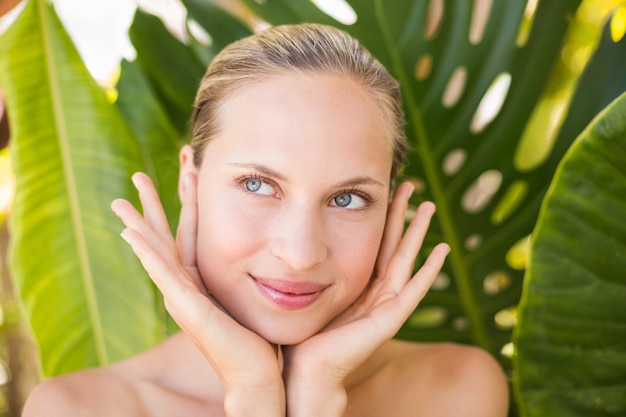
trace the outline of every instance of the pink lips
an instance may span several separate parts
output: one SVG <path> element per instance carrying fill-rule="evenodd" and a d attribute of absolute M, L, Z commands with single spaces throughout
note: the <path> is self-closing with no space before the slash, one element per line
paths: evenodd
<path fill-rule="evenodd" d="M 312 282 L 294 281 L 290 281 L 279 279 L 262 278 L 251 276 L 262 294 L 279 307 L 285 310 L 296 310 L 304 308 L 313 303 L 321 294 L 327 285 L 320 284 Z"/>

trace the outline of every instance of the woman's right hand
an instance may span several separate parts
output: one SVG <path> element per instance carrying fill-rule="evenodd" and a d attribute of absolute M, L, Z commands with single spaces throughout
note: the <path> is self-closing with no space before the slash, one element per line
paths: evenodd
<path fill-rule="evenodd" d="M 166 308 L 172 317 L 203 354 L 224 385 L 226 395 L 225 408 L 238 415 L 246 415 L 247 403 L 253 407 L 251 415 L 263 415 L 261 403 L 268 404 L 268 415 L 284 415 L 284 387 L 276 348 L 256 334 L 242 326 L 226 313 L 210 294 L 203 281 L 196 262 L 197 210 L 197 182 L 194 174 L 187 174 L 182 180 L 182 205 L 176 240 L 172 235 L 161 203 L 153 183 L 146 174 L 138 173 L 133 176 L 133 181 L 138 191 L 144 214 L 142 215 L 125 199 L 117 199 L 110 205 L 126 226 L 121 235 L 128 242 L 148 273 L 163 295 Z M 282 414 L 272 404 L 283 409 Z"/>

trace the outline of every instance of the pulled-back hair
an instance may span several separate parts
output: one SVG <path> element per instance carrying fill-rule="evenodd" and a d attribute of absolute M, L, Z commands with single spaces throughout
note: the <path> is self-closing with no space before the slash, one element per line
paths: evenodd
<path fill-rule="evenodd" d="M 202 80 L 196 97 L 191 126 L 191 141 L 194 151 L 194 162 L 199 167 L 207 143 L 218 131 L 218 110 L 221 103 L 238 89 L 272 76 L 294 73 L 334 75 L 349 77 L 364 86 L 372 95 L 380 107 L 393 147 L 393 156 L 391 178 L 395 177 L 406 158 L 407 144 L 404 128 L 404 116 L 399 85 L 379 61 L 347 33 L 331 26 L 315 24 L 299 24 L 272 27 L 228 45 L 214 58 Z"/>

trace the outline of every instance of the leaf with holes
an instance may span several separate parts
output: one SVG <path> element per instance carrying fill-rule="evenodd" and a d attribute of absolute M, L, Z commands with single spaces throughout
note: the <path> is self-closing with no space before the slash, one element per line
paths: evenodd
<path fill-rule="evenodd" d="M 311 8 L 307 1 L 269 0 L 261 2 L 245 0 L 246 5 L 272 24 L 310 21 L 334 24 L 353 34 L 401 81 L 408 123 L 407 132 L 414 150 L 404 174 L 417 185 L 417 200 L 434 200 L 438 208 L 436 222 L 427 240 L 430 245 L 443 240 L 451 244 L 452 252 L 442 274 L 420 307 L 400 332 L 400 337 L 418 340 L 449 340 L 474 343 L 496 353 L 509 341 L 514 319 L 514 310 L 520 295 L 524 263 L 511 258 L 532 230 L 542 198 L 556 164 L 577 133 L 561 136 L 549 158 L 531 170 L 521 170 L 514 162 L 526 126 L 540 98 L 560 49 L 570 16 L 576 11 L 579 0 L 542 0 L 535 10 L 528 10 L 526 0 L 503 2 L 486 0 L 446 2 L 442 0 L 348 1 L 356 16 L 356 22 L 350 25 L 342 24 Z M 590 106 L 578 114 L 578 120 L 587 123 L 605 102 L 587 96 Z M 622 90 L 600 78 L 594 87 L 614 97 Z M 602 66 L 620 59 L 603 57 Z"/>
<path fill-rule="evenodd" d="M 524 292 L 520 308 L 520 322 L 516 332 L 516 387 L 526 416 L 614 416 L 626 414 L 626 287 L 626 134 L 626 92 L 597 117 L 576 141 L 561 163 L 546 197 L 533 236 Z"/>
<path fill-rule="evenodd" d="M 15 200 L 11 215 L 11 266 L 28 319 L 38 343 L 44 375 L 51 376 L 77 369 L 105 364 L 144 350 L 162 337 L 163 318 L 156 315 L 154 289 L 138 261 L 119 236 L 122 225 L 109 208 L 112 198 L 119 197 L 137 200 L 129 178 L 132 173 L 143 168 L 144 154 L 123 118 L 91 77 L 51 7 L 41 0 L 28 2 L 18 19 L 0 40 L 0 82 L 5 93 L 8 113 L 13 135 L 10 147 L 17 184 Z"/>

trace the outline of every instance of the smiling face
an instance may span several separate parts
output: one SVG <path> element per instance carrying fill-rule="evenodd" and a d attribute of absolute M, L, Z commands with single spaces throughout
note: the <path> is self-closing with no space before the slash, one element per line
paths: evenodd
<path fill-rule="evenodd" d="M 392 145 L 377 103 L 363 87 L 351 79 L 327 75 L 288 74 L 276 76 L 242 87 L 220 105 L 218 132 L 207 144 L 200 167 L 194 166 L 190 147 L 185 147 L 181 154 L 181 175 L 193 170 L 198 175 L 198 266 L 207 287 L 221 304 L 242 324 L 271 342 L 281 344 L 295 344 L 313 335 L 344 310 L 360 295 L 371 277 L 382 236 L 389 199 Z"/>

